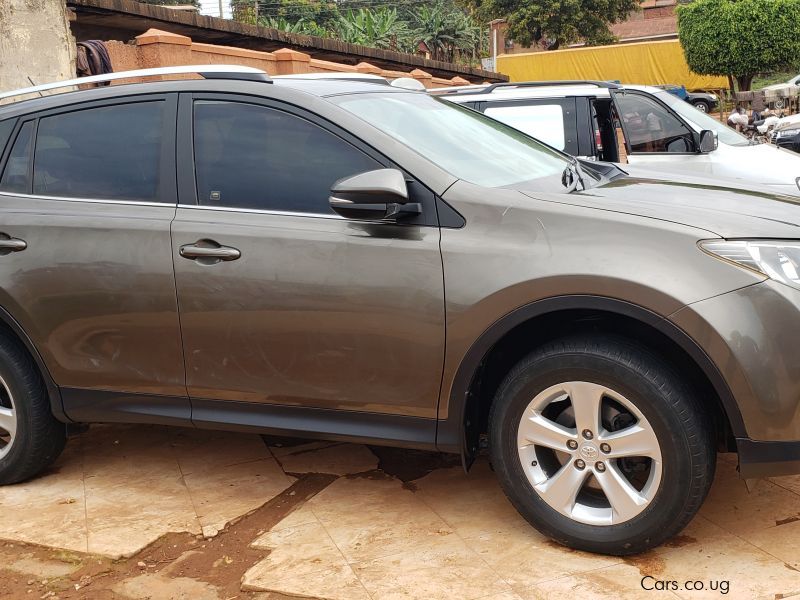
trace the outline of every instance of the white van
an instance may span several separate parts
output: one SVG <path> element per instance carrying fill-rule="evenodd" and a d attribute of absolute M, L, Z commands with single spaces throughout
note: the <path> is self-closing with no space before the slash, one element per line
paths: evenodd
<path fill-rule="evenodd" d="M 590 81 L 506 83 L 434 90 L 430 91 L 449 101 L 478 110 L 574 156 L 611 162 L 625 162 L 654 170 L 738 179 L 750 185 L 767 186 L 771 191 L 800 195 L 800 155 L 768 144 L 756 144 L 715 118 L 696 109 L 684 101 L 659 88 Z"/>

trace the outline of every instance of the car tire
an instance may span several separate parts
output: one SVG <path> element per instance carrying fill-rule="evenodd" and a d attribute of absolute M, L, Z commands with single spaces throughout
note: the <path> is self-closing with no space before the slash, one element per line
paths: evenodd
<path fill-rule="evenodd" d="M 701 507 L 714 477 L 715 459 L 711 423 L 693 391 L 665 362 L 638 343 L 611 337 L 573 337 L 544 345 L 519 362 L 506 376 L 496 394 L 490 413 L 489 436 L 491 460 L 501 485 L 514 506 L 536 529 L 559 543 L 579 550 L 614 555 L 628 555 L 648 550 L 681 531 Z"/>
<path fill-rule="evenodd" d="M 711 105 L 707 102 L 703 100 L 697 100 L 692 103 L 694 107 L 702 112 L 707 113 L 711 113 Z"/>
<path fill-rule="evenodd" d="M 66 426 L 55 419 L 51 412 L 49 397 L 46 387 L 38 368 L 28 352 L 17 341 L 4 336 L 0 341 L 0 485 L 11 484 L 26 480 L 42 471 L 60 455 L 66 443 Z"/>

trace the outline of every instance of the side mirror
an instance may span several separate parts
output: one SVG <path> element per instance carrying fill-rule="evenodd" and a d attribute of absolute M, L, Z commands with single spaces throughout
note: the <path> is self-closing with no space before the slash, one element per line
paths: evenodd
<path fill-rule="evenodd" d="M 329 201 L 331 208 L 337 213 L 345 217 L 360 220 L 396 220 L 421 214 L 421 205 L 417 203 L 409 203 L 408 190 L 403 173 L 396 169 L 380 169 L 362 173 L 339 180 L 333 184 Z"/>
<path fill-rule="evenodd" d="M 702 130 L 699 134 L 699 153 L 703 154 L 711 152 L 718 148 L 718 136 L 716 132 L 711 130 Z"/>

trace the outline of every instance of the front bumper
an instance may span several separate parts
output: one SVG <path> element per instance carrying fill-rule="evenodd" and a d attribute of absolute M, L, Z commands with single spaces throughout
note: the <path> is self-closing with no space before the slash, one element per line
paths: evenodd
<path fill-rule="evenodd" d="M 719 371 L 729 388 L 733 401 L 725 406 L 737 443 L 742 477 L 756 477 L 800 473 L 800 291 L 769 280 L 686 306 L 669 318 L 700 345 Z"/>

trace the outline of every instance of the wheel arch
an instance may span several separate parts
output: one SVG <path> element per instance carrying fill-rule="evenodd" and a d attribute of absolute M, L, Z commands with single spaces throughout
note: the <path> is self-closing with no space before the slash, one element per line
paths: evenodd
<path fill-rule="evenodd" d="M 65 423 L 72 422 L 65 413 L 59 388 L 53 379 L 41 355 L 30 337 L 18 322 L 4 307 L 0 306 L 0 333 L 10 336 L 21 344 L 33 359 L 46 385 L 52 413 L 55 418 Z"/>
<path fill-rule="evenodd" d="M 629 326 L 625 331 L 630 335 L 640 332 L 652 334 L 652 340 L 660 344 L 659 353 L 666 358 L 690 369 L 707 392 L 713 395 L 713 406 L 722 422 L 717 424 L 726 432 L 725 441 L 729 446 L 735 437 L 747 437 L 744 422 L 733 393 L 716 365 L 697 342 L 671 321 L 639 305 L 614 298 L 590 295 L 569 295 L 543 299 L 518 308 L 495 322 L 472 344 L 456 370 L 448 400 L 447 418 L 439 421 L 437 432 L 437 447 L 443 450 L 461 453 L 465 468 L 469 466 L 478 448 L 479 438 L 484 427 L 482 409 L 488 408 L 493 398 L 493 387 L 499 374 L 491 371 L 495 356 L 511 346 L 533 327 L 551 322 L 574 324 L 576 331 L 585 331 L 586 326 L 604 322 L 606 332 L 609 326 Z M 505 372 L 526 354 L 538 345 L 556 337 L 536 329 L 536 344 L 524 344 L 512 351 L 506 362 L 495 363 L 506 366 Z"/>

